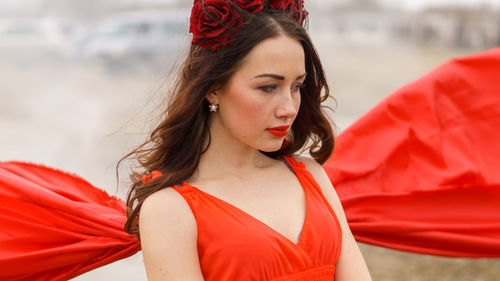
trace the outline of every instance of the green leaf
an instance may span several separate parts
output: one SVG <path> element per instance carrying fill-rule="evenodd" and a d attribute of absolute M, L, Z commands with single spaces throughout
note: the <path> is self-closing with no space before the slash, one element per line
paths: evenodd
<path fill-rule="evenodd" d="M 245 20 L 244 24 L 248 24 L 252 21 L 255 16 L 256 15 L 251 15 Z"/>
<path fill-rule="evenodd" d="M 220 57 L 223 57 L 224 54 L 227 49 L 227 47 L 222 47 L 224 48 L 217 49 L 216 52 Z"/>
<path fill-rule="evenodd" d="M 264 8 L 267 8 L 269 4 L 269 0 L 265 0 L 264 3 Z"/>

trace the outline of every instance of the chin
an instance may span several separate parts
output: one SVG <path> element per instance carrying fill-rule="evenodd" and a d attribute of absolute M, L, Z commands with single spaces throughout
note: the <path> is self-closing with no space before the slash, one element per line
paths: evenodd
<path fill-rule="evenodd" d="M 268 146 L 257 148 L 261 151 L 266 152 L 274 152 L 280 150 L 282 146 L 282 142 L 281 142 L 277 144 L 269 144 Z"/>
<path fill-rule="evenodd" d="M 277 149 L 258 149 L 263 152 L 268 152 L 269 153 L 278 151 L 280 148 L 275 148 Z"/>

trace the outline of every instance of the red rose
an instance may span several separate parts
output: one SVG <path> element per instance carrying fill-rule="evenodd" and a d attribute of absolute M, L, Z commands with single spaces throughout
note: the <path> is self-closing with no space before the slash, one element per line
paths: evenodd
<path fill-rule="evenodd" d="M 292 17 L 301 25 L 303 25 L 303 23 L 308 14 L 308 13 L 304 8 L 304 1 L 302 0 L 293 0 L 292 9 Z"/>
<path fill-rule="evenodd" d="M 233 2 L 250 13 L 251 14 L 256 14 L 259 12 L 263 9 L 264 1 L 265 0 L 233 0 Z"/>
<path fill-rule="evenodd" d="M 303 23 L 308 14 L 308 12 L 304 10 L 304 1 L 302 0 L 269 0 L 269 7 L 274 9 L 285 10 L 289 11 L 291 14 L 292 18 L 296 20 L 300 25 L 303 25 Z"/>
<path fill-rule="evenodd" d="M 274 9 L 284 10 L 288 8 L 288 7 L 292 2 L 292 0 L 269 0 L 269 7 L 273 8 Z"/>
<path fill-rule="evenodd" d="M 226 0 L 195 0 L 191 13 L 189 33 L 190 31 L 193 35 L 192 44 L 200 45 L 202 47 L 214 51 L 227 45 L 227 41 L 233 36 L 234 30 L 242 26 L 244 22 L 244 18 L 236 10 L 232 8 L 230 3 Z"/>

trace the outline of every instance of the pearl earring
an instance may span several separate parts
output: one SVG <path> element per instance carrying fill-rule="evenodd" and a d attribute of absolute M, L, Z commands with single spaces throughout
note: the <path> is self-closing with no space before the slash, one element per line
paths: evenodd
<path fill-rule="evenodd" d="M 209 104 L 209 110 L 212 112 L 217 112 L 217 111 L 219 107 L 219 105 L 215 104 L 211 104 L 213 103 Z"/>

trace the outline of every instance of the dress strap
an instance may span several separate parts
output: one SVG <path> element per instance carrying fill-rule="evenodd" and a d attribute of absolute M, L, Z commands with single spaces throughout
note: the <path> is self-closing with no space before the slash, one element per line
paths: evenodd
<path fill-rule="evenodd" d="M 172 188 L 182 195 L 184 196 L 190 194 L 195 190 L 189 186 L 191 185 L 186 184 L 182 184 L 184 183 L 182 182 L 175 184 L 170 187 Z"/>
<path fill-rule="evenodd" d="M 287 166 L 292 169 L 305 169 L 305 164 L 302 162 L 295 159 L 291 156 L 285 156 L 279 159 L 287 162 Z"/>
<path fill-rule="evenodd" d="M 279 160 L 283 162 L 288 168 L 291 172 L 295 174 L 295 173 L 294 169 L 293 169 L 288 161 L 284 158 L 279 158 Z"/>

